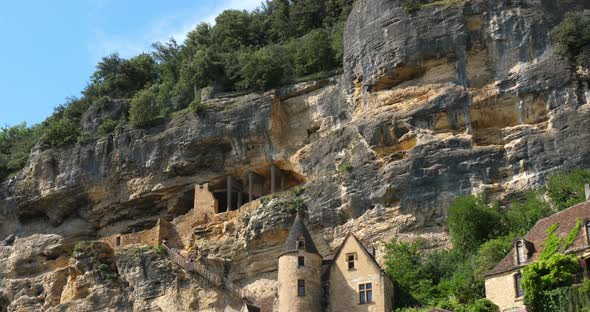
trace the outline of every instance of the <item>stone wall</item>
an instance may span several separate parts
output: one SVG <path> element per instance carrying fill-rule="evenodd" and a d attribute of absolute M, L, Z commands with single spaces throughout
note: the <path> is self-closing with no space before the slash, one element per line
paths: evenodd
<path fill-rule="evenodd" d="M 279 283 L 279 293 L 278 312 L 318 312 L 322 311 L 322 306 L 321 302 L 322 296 L 321 273 L 321 265 L 322 259 L 318 254 L 314 254 L 302 251 L 282 255 L 279 259 L 278 279 Z M 299 278 L 305 280 L 305 296 L 298 297 L 298 282 Z M 298 266 L 298 256 L 305 256 L 305 264 L 302 268 Z"/>
<path fill-rule="evenodd" d="M 219 212 L 218 202 L 214 195 L 210 192 L 208 183 L 203 184 L 195 186 L 195 192 L 194 209 L 193 213 L 195 222 L 200 223 L 204 223 L 208 222 L 212 219 L 215 214 Z"/>
<path fill-rule="evenodd" d="M 356 239 L 348 238 L 331 267 L 330 271 L 329 294 L 329 311 L 338 312 L 358 311 L 379 312 L 387 312 L 392 311 L 393 295 L 393 285 L 391 280 L 382 273 L 380 269 L 366 253 Z M 364 284 L 366 283 L 372 283 L 372 296 L 373 302 L 361 305 L 359 299 L 359 284 Z M 347 255 L 354 254 L 356 258 L 354 269 L 348 270 Z"/>

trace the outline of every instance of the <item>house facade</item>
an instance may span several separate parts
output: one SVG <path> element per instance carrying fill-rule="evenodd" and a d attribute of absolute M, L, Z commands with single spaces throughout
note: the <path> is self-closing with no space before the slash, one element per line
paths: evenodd
<path fill-rule="evenodd" d="M 374 257 L 351 232 L 347 236 L 332 259 L 325 259 L 319 254 L 311 236 L 305 227 L 302 218 L 298 215 L 295 219 L 278 261 L 278 280 L 279 284 L 278 299 L 278 312 L 305 312 L 336 311 L 340 312 L 355 311 L 378 312 L 392 311 L 393 305 L 393 282 L 377 263 Z"/>
<path fill-rule="evenodd" d="M 527 311 L 524 302 L 524 291 L 521 286 L 522 272 L 523 268 L 532 263 L 536 262 L 543 250 L 543 242 L 548 238 L 548 229 L 557 224 L 555 234 L 563 240 L 575 228 L 579 219 L 581 226 L 573 243 L 564 252 L 577 255 L 580 260 L 580 269 L 577 278 L 590 277 L 590 201 L 586 201 L 538 221 L 532 229 L 523 237 L 515 240 L 512 249 L 506 257 L 496 265 L 494 269 L 485 276 L 486 297 L 500 307 L 500 311 Z"/>

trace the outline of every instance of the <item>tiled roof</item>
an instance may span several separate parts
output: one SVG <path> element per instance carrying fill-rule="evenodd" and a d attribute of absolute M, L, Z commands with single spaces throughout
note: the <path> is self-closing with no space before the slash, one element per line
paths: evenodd
<path fill-rule="evenodd" d="M 288 253 L 297 251 L 297 240 L 301 237 L 303 237 L 305 241 L 304 246 L 306 252 L 312 253 L 319 254 L 311 236 L 306 228 L 304 224 L 301 215 L 297 214 L 284 245 L 281 255 Z"/>
<path fill-rule="evenodd" d="M 538 221 L 535 225 L 526 235 L 523 239 L 533 244 L 533 249 L 526 263 L 519 265 L 514 264 L 514 246 L 504 259 L 498 263 L 494 269 L 486 275 L 492 275 L 510 271 L 537 261 L 539 256 L 543 250 L 543 243 L 548 235 L 546 230 L 554 224 L 558 224 L 555 234 L 564 239 L 575 226 L 579 218 L 583 223 L 579 232 L 576 238 L 566 251 L 575 251 L 590 248 L 585 233 L 585 221 L 590 220 L 590 200 L 586 202 L 576 205 L 545 218 Z"/>

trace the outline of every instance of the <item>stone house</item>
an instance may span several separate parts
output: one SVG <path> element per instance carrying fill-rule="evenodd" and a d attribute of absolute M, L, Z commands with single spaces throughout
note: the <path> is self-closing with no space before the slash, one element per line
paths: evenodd
<path fill-rule="evenodd" d="M 590 201 L 586 201 L 538 221 L 535 225 L 524 237 L 518 238 L 514 241 L 513 248 L 505 258 L 497 264 L 495 268 L 485 276 L 485 283 L 486 297 L 500 307 L 500 311 L 527 311 L 523 301 L 524 292 L 521 286 L 522 269 L 528 265 L 537 261 L 543 250 L 543 243 L 548 237 L 547 229 L 555 224 L 559 225 L 554 234 L 563 239 L 576 227 L 577 221 L 581 220 L 581 227 L 573 243 L 564 252 L 576 254 L 580 259 L 580 269 L 577 278 L 590 277 Z"/>
<path fill-rule="evenodd" d="M 295 219 L 278 261 L 278 280 L 279 284 L 278 299 L 278 312 L 285 312 L 354 311 L 379 312 L 392 311 L 393 305 L 393 283 L 389 276 L 382 270 L 374 257 L 352 233 L 348 234 L 332 259 L 325 259 L 318 252 L 314 242 L 304 224 L 302 218 L 298 215 Z"/>

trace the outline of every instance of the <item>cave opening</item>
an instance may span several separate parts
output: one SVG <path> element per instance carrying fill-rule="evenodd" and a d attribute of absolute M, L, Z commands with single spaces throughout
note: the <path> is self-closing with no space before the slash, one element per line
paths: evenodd
<path fill-rule="evenodd" d="M 264 196 L 279 192 L 286 191 L 307 181 L 304 176 L 290 169 L 284 164 L 279 163 L 273 164 L 269 163 L 264 165 L 252 168 L 240 174 L 233 175 L 229 175 L 210 184 L 209 189 L 216 202 L 216 212 L 220 213 L 237 210 L 245 204 Z"/>

